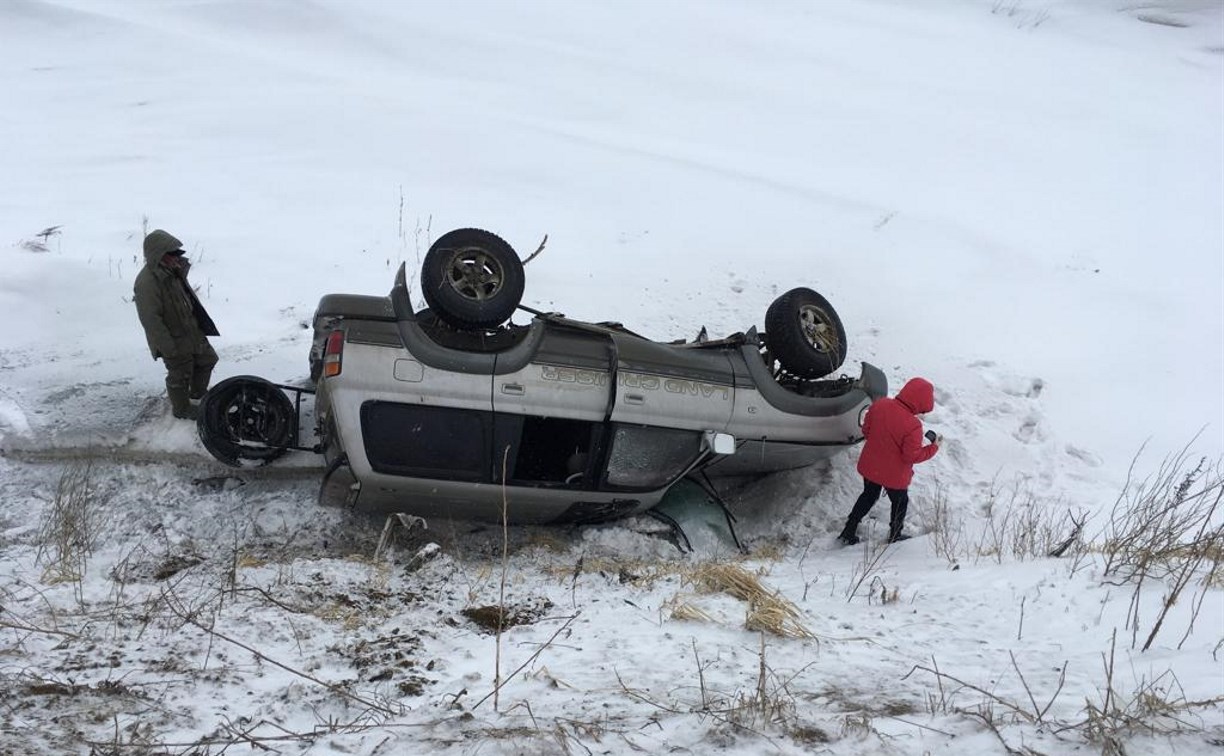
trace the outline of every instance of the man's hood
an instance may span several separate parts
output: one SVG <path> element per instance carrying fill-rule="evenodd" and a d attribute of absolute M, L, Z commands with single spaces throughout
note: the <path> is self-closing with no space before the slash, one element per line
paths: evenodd
<path fill-rule="evenodd" d="M 934 409 L 934 394 L 933 385 L 925 379 L 920 377 L 916 377 L 909 380 L 899 392 L 896 398 L 911 409 L 916 414 L 928 413 Z"/>
<path fill-rule="evenodd" d="M 146 263 L 151 266 L 155 266 L 165 254 L 182 248 L 182 242 L 172 235 L 161 229 L 155 229 L 146 236 L 143 243 L 144 256 Z"/>

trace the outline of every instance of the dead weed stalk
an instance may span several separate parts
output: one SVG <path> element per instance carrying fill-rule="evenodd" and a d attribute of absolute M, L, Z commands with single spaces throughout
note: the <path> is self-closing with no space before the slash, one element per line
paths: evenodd
<path fill-rule="evenodd" d="M 50 583 L 72 582 L 78 585 L 78 600 L 84 600 L 79 594 L 79 584 L 85 574 L 88 560 L 92 554 L 100 522 L 100 510 L 103 503 L 92 479 L 92 462 L 70 464 L 66 467 L 60 477 L 52 502 L 41 523 L 38 540 L 40 545 L 35 560 L 44 566 L 43 581 Z"/>
<path fill-rule="evenodd" d="M 931 499 L 931 506 L 920 511 L 919 517 L 922 521 L 922 530 L 930 534 L 930 543 L 936 555 L 942 558 L 952 567 L 957 568 L 964 552 L 965 526 L 964 520 L 950 505 L 947 491 L 938 483 Z"/>
<path fill-rule="evenodd" d="M 901 679 L 907 679 L 918 671 L 933 676 L 937 689 L 928 695 L 928 710 L 933 715 L 959 714 L 975 718 L 987 726 L 1003 741 L 1001 726 L 1022 723 L 1058 735 L 1075 732 L 1088 742 L 1101 746 L 1104 754 L 1125 754 L 1122 744 L 1131 736 L 1137 734 L 1162 735 L 1202 731 L 1206 728 L 1197 713 L 1224 705 L 1224 696 L 1198 701 L 1189 700 L 1173 672 L 1168 670 L 1152 678 L 1140 677 L 1129 695 L 1120 694 L 1115 678 L 1116 630 L 1107 655 L 1103 652 L 1104 685 L 1098 688 L 1097 700 L 1086 699 L 1079 718 L 1059 717 L 1054 708 L 1064 689 L 1068 666 L 1064 661 L 1052 691 L 1038 694 L 1022 671 L 1014 655 L 1009 652 L 1010 661 L 1024 691 L 1023 700 L 1013 700 L 999 693 L 997 680 L 986 686 L 977 685 L 942 671 L 933 658 L 930 666 L 916 665 Z M 966 693 L 971 694 L 972 702 L 960 703 Z M 1013 749 L 1004 742 L 1010 753 L 1028 753 Z"/>
<path fill-rule="evenodd" d="M 163 593 L 164 604 L 169 611 L 184 623 L 192 626 L 203 632 L 211 639 L 218 640 L 243 649 L 259 660 L 320 686 L 341 697 L 362 705 L 366 710 L 386 716 L 393 716 L 401 713 L 402 707 L 384 701 L 365 697 L 349 690 L 342 684 L 328 682 L 269 657 L 252 646 L 222 633 L 215 628 L 215 618 L 205 623 L 198 618 L 199 612 L 184 605 L 171 587 Z"/>
<path fill-rule="evenodd" d="M 1007 557 L 1018 561 L 1062 556 L 1084 550 L 1080 536 L 1088 513 L 1081 511 L 1072 512 L 1063 501 L 1046 502 L 1033 490 L 1029 479 L 1021 477 L 1014 480 L 1007 489 L 1002 489 L 996 480 L 991 483 L 983 509 L 986 519 L 973 551 L 976 562 L 988 557 L 1001 564 Z"/>
<path fill-rule="evenodd" d="M 848 603 L 853 600 L 863 587 L 865 583 L 871 587 L 880 569 L 886 564 L 890 551 L 886 546 L 873 548 L 868 541 L 863 541 L 863 558 L 852 570 L 850 577 L 847 598 Z"/>
<path fill-rule="evenodd" d="M 679 715 L 695 715 L 702 719 L 709 718 L 734 730 L 753 734 L 773 743 L 767 732 L 775 729 L 790 734 L 796 727 L 796 700 L 791 688 L 792 682 L 807 670 L 810 664 L 788 676 L 780 675 L 768 665 L 766 655 L 766 636 L 763 632 L 759 634 L 760 644 L 751 689 L 738 689 L 731 692 L 721 691 L 711 686 L 706 676 L 713 663 L 701 659 L 695 640 L 692 645 L 697 677 L 697 696 L 694 701 L 676 693 L 693 688 L 681 687 L 670 693 L 668 698 L 662 700 L 643 689 L 629 687 L 617 671 L 617 681 L 623 694 L 658 711 Z"/>
<path fill-rule="evenodd" d="M 1150 649 L 1173 607 L 1188 589 L 1193 595 L 1191 614 L 1176 648 L 1180 648 L 1192 632 L 1207 591 L 1218 581 L 1224 556 L 1224 478 L 1218 463 L 1209 463 L 1204 457 L 1191 467 L 1187 447 L 1164 459 L 1157 471 L 1142 482 L 1133 481 L 1135 460 L 1103 531 L 1098 548 L 1103 556 L 1106 583 L 1131 586 L 1132 591 L 1126 626 L 1131 632 L 1131 648 L 1139 646 L 1140 633 L 1146 629 L 1141 651 Z M 1153 588 L 1163 591 L 1154 619 L 1146 623 L 1140 614 L 1145 590 Z"/>
<path fill-rule="evenodd" d="M 1116 630 L 1108 654 L 1101 654 L 1105 679 L 1103 688 L 1098 688 L 1097 700 L 1085 700 L 1084 719 L 1067 725 L 1060 730 L 1077 730 L 1090 742 L 1101 744 L 1105 753 L 1123 753 L 1119 746 L 1130 736 L 1136 734 L 1158 735 L 1204 730 L 1203 722 L 1197 716 L 1196 712 L 1224 705 L 1224 696 L 1198 701 L 1188 700 L 1178 678 L 1170 669 L 1152 678 L 1141 676 L 1129 696 L 1120 693 L 1115 684 Z"/>

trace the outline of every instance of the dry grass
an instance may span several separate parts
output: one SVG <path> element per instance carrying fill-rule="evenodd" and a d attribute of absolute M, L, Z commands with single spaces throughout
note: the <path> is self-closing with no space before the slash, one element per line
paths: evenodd
<path fill-rule="evenodd" d="M 1224 477 L 1218 467 L 1201 458 L 1192 469 L 1185 450 L 1164 460 L 1153 476 L 1139 482 L 1128 479 L 1114 506 L 1100 542 L 1100 551 L 1105 557 L 1105 570 L 1109 576 L 1136 581 L 1146 577 L 1166 577 L 1175 573 L 1180 562 L 1187 560 L 1218 562 L 1224 551 L 1224 523 L 1220 523 L 1221 502 L 1224 497 Z"/>
<path fill-rule="evenodd" d="M 312 614 L 320 619 L 325 621 L 338 623 L 346 630 L 352 631 L 361 626 L 365 615 L 360 609 L 337 602 L 331 602 L 316 609 Z"/>
<path fill-rule="evenodd" d="M 1076 733 L 1086 741 L 1100 747 L 1103 754 L 1126 754 L 1124 743 L 1134 735 L 1171 735 L 1180 733 L 1203 732 L 1207 729 L 1203 715 L 1224 705 L 1224 695 L 1204 700 L 1189 700 L 1173 672 L 1169 670 L 1153 677 L 1140 675 L 1129 693 L 1121 693 L 1115 675 L 1116 632 L 1108 651 L 1102 654 L 1104 680 L 1095 699 L 1086 699 L 1078 717 L 1058 716 L 1055 706 L 1064 691 L 1068 666 L 1064 663 L 1055 684 L 1043 690 L 1033 686 L 1021 670 L 1014 655 L 1009 653 L 1011 665 L 1025 693 L 1023 698 L 1007 698 L 1000 693 L 997 679 L 978 685 L 942 671 L 932 658 L 931 666 L 917 665 L 902 679 L 907 679 L 916 672 L 928 673 L 935 681 L 936 691 L 928 694 L 928 710 L 933 715 L 956 714 L 969 717 L 986 726 L 1011 754 L 1028 754 L 1037 752 L 1016 749 L 1006 742 L 1002 727 L 1018 724 L 1028 725 L 1061 737 L 1066 733 Z"/>
<path fill-rule="evenodd" d="M 664 608 L 669 612 L 670 618 L 675 620 L 714 623 L 716 619 L 681 594 L 678 594 L 666 603 Z"/>
<path fill-rule="evenodd" d="M 763 603 L 750 606 L 745 621 L 745 629 L 766 632 L 779 637 L 806 639 L 816 639 L 816 635 L 800 621 L 792 606 L 784 600 L 774 597 Z"/>
<path fill-rule="evenodd" d="M 978 506 L 983 518 L 971 528 L 965 518 L 951 506 L 947 492 L 941 487 L 936 488 L 930 508 L 919 513 L 923 529 L 930 534 L 930 543 L 936 555 L 942 558 L 954 569 L 958 569 L 963 559 L 977 564 L 987 559 L 1000 564 L 1008 560 L 1021 561 L 1054 557 L 1069 557 L 1077 563 L 1088 550 L 1081 533 L 1088 518 L 1083 510 L 1074 510 L 1063 500 L 1046 501 L 1033 490 L 1029 479 L 1021 476 L 1005 486 L 995 479 L 991 482 Z"/>
<path fill-rule="evenodd" d="M 773 562 L 780 561 L 786 557 L 786 544 L 782 541 L 765 541 L 753 546 L 750 555 L 755 560 L 767 562 Z"/>
<path fill-rule="evenodd" d="M 702 590 L 708 592 L 719 592 L 727 594 L 751 604 L 755 604 L 767 601 L 773 596 L 772 592 L 763 585 L 759 576 L 738 565 L 712 563 L 698 566 L 687 571 L 684 577 Z"/>
<path fill-rule="evenodd" d="M 951 567 L 958 567 L 960 559 L 964 554 L 965 528 L 963 518 L 951 507 L 947 492 L 941 485 L 937 485 L 933 494 L 930 498 L 930 507 L 921 509 L 919 515 L 922 530 L 930 534 L 930 543 L 936 555 L 944 559 Z"/>
<path fill-rule="evenodd" d="M 88 560 L 92 553 L 99 525 L 101 502 L 92 480 L 92 464 L 80 463 L 66 467 L 59 480 L 54 497 L 42 521 L 38 536 L 39 548 L 36 558 L 38 563 L 44 565 L 43 580 L 49 583 L 78 582 L 84 577 Z"/>
<path fill-rule="evenodd" d="M 780 637 L 813 639 L 817 636 L 802 623 L 800 613 L 794 604 L 777 593 L 766 588 L 757 575 L 736 564 L 706 564 L 692 570 L 686 577 L 702 591 L 724 593 L 746 602 L 748 607 L 745 625 L 747 629 L 767 632 Z"/>
<path fill-rule="evenodd" d="M 780 730 L 802 743 L 816 737 L 810 727 L 800 727 L 796 721 L 796 701 L 790 685 L 809 668 L 810 664 L 787 676 L 780 675 L 768 665 L 766 658 L 766 636 L 761 632 L 756 668 L 752 672 L 752 685 L 731 691 L 719 690 L 710 684 L 706 673 L 715 663 L 708 660 L 703 661 L 694 638 L 692 647 L 696 671 L 696 686 L 675 686 L 663 699 L 654 697 L 647 690 L 629 687 L 617 674 L 618 683 L 625 695 L 660 712 L 679 715 L 696 715 L 702 720 L 709 719 L 738 733 L 752 733 L 772 743 L 768 732 Z"/>
<path fill-rule="evenodd" d="M 741 690 L 732 700 L 727 715 L 728 721 L 736 726 L 755 731 L 775 726 L 788 729 L 794 718 L 796 711 L 795 699 L 788 687 L 790 680 L 781 679 L 767 666 L 765 638 L 763 633 L 760 638 L 760 648 L 758 656 L 758 672 L 755 689 L 750 692 Z"/>
<path fill-rule="evenodd" d="M 745 621 L 746 629 L 766 632 L 780 637 L 812 639 L 818 637 L 802 623 L 801 614 L 794 604 L 762 583 L 760 576 L 736 563 L 707 563 L 699 564 L 639 561 L 633 562 L 596 558 L 583 558 L 572 568 L 558 566 L 547 568 L 547 572 L 560 581 L 569 581 L 582 574 L 598 574 L 608 577 L 615 576 L 619 582 L 651 587 L 661 580 L 678 577 L 684 585 L 694 586 L 701 593 L 721 593 L 743 601 L 748 605 Z M 708 622 L 716 622 L 715 618 L 695 603 L 692 595 L 677 593 L 663 608 L 672 619 Z"/>
<path fill-rule="evenodd" d="M 597 574 L 609 578 L 614 578 L 621 583 L 629 583 L 649 588 L 661 580 L 677 576 L 690 568 L 687 564 L 641 560 L 583 556 L 572 566 L 554 563 L 541 566 L 543 572 L 561 583 L 571 582 L 576 576 Z"/>
<path fill-rule="evenodd" d="M 1139 483 L 1129 477 L 1114 506 L 1099 543 L 1107 582 L 1133 588 L 1126 626 L 1132 634 L 1131 647 L 1138 647 L 1140 632 L 1147 629 L 1141 650 L 1148 650 L 1163 627 L 1170 610 L 1187 591 L 1191 596 L 1192 613 L 1178 645 L 1179 649 L 1192 632 L 1207 591 L 1221 579 L 1221 556 L 1224 552 L 1224 477 L 1218 464 L 1201 459 L 1192 465 L 1186 449 L 1165 458 L 1156 472 Z M 1142 623 L 1140 614 L 1141 599 L 1147 589 L 1161 592 L 1161 603 L 1154 620 Z"/>
<path fill-rule="evenodd" d="M 1098 689 L 1097 701 L 1085 700 L 1084 720 L 1072 723 L 1063 728 L 1080 731 L 1087 740 L 1101 745 L 1104 753 L 1125 753 L 1122 745 L 1128 737 L 1137 734 L 1163 735 L 1205 729 L 1199 713 L 1218 708 L 1224 703 L 1224 696 L 1198 701 L 1189 700 L 1175 674 L 1170 670 L 1151 678 L 1141 675 L 1131 693 L 1123 694 L 1118 691 L 1115 679 L 1116 637 L 1111 643 L 1108 656 L 1101 654 L 1105 678 L 1103 687 Z"/>
<path fill-rule="evenodd" d="M 1031 488 L 1031 482 L 1026 478 L 1017 478 L 1006 488 L 1000 487 L 996 480 L 992 482 L 982 506 L 986 519 L 974 551 L 976 559 L 991 558 L 999 564 L 1009 557 L 1016 560 L 1037 559 L 1066 554 L 1078 543 L 1080 552 L 1083 547 L 1078 538 L 1087 516 L 1083 513 L 1071 511 L 1064 501 L 1045 501 Z"/>

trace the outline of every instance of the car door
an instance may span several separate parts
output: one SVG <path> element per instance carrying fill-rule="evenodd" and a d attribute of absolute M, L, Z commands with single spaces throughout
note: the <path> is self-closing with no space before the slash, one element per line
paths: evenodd
<path fill-rule="evenodd" d="M 724 431 L 730 421 L 734 404 L 734 381 L 731 363 L 722 351 L 661 344 L 628 334 L 614 334 L 617 362 L 617 386 L 611 421 L 693 430 Z"/>
<path fill-rule="evenodd" d="M 606 333 L 550 324 L 530 362 L 517 370 L 493 376 L 494 439 L 493 444 L 494 479 L 515 484 L 588 488 L 592 479 L 586 474 L 592 467 L 600 436 L 611 407 L 612 387 L 611 361 L 612 343 Z"/>

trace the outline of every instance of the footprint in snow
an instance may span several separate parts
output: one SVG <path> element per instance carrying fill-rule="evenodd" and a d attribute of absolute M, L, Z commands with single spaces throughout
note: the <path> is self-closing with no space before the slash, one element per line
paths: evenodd
<path fill-rule="evenodd" d="M 1101 466 L 1102 462 L 1101 458 L 1087 450 L 1068 444 L 1065 449 L 1066 453 L 1070 456 L 1080 461 L 1090 467 L 1097 467 Z"/>
<path fill-rule="evenodd" d="M 946 439 L 943 448 L 941 452 L 949 457 L 958 469 L 963 469 L 972 461 L 964 444 L 958 439 Z"/>
<path fill-rule="evenodd" d="M 1014 432 L 1013 436 L 1024 443 L 1031 443 L 1035 441 L 1041 441 L 1045 439 L 1045 434 L 1041 430 L 1039 417 L 1034 414 L 1029 414 L 1023 421 L 1020 427 Z"/>
<path fill-rule="evenodd" d="M 1010 404 L 1004 403 L 998 403 L 993 405 L 985 406 L 977 412 L 977 416 L 981 418 L 990 418 L 992 419 L 1014 414 L 1015 410 Z"/>
<path fill-rule="evenodd" d="M 1011 396 L 1034 399 L 1039 398 L 1044 389 L 1044 381 L 1039 378 L 1028 379 L 1017 377 L 1014 377 L 1001 381 L 1000 390 Z"/>

